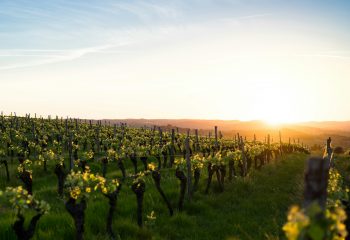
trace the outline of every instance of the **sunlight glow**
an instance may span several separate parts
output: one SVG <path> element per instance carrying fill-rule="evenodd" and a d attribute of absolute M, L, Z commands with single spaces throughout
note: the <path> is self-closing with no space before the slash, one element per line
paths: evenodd
<path fill-rule="evenodd" d="M 9 4 L 0 3 L 0 9 L 10 14 L 1 16 L 2 28 L 0 40 L 0 70 L 2 111 L 7 113 L 53 115 L 87 118 L 170 118 L 261 120 L 274 124 L 316 120 L 350 120 L 350 112 L 338 109 L 348 109 L 348 90 L 350 86 L 350 55 L 348 23 L 326 14 L 333 14 L 341 19 L 347 19 L 347 11 L 328 11 L 334 4 L 317 3 L 306 13 L 287 1 L 279 5 L 264 3 L 264 8 L 250 9 L 254 4 L 237 1 L 181 1 L 181 5 L 160 1 L 146 4 L 139 0 L 123 4 L 82 1 L 77 1 L 82 8 L 72 8 L 68 1 L 59 1 L 60 9 L 50 7 L 51 2 L 34 4 L 30 1 L 23 6 L 18 3 Z M 39 16 L 52 16 L 52 18 L 38 21 Z M 254 1 L 260 6 L 260 1 Z"/>

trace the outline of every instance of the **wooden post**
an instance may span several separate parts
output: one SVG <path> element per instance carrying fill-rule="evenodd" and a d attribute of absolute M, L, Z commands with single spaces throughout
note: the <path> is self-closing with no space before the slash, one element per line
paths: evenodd
<path fill-rule="evenodd" d="M 171 132 L 171 140 L 170 155 L 170 166 L 171 168 L 175 160 L 175 129 L 172 129 Z"/>
<path fill-rule="evenodd" d="M 72 132 L 69 132 L 68 146 L 69 156 L 70 169 L 71 171 L 74 167 L 74 164 L 72 150 Z"/>
<path fill-rule="evenodd" d="M 35 139 L 35 125 L 33 121 L 32 124 L 32 138 Z"/>
<path fill-rule="evenodd" d="M 97 153 L 100 153 L 100 146 L 99 131 L 100 130 L 98 125 L 95 130 L 95 140 L 97 149 Z"/>
<path fill-rule="evenodd" d="M 239 147 L 240 145 L 240 149 L 242 153 L 243 167 L 243 173 L 244 171 L 243 175 L 246 176 L 247 174 L 248 169 L 247 168 L 247 159 L 245 153 L 245 146 L 242 135 L 239 140 L 240 140 Z"/>
<path fill-rule="evenodd" d="M 65 122 L 65 128 L 66 136 L 68 136 L 68 119 L 66 119 Z"/>
<path fill-rule="evenodd" d="M 198 129 L 195 129 L 195 151 L 198 152 L 199 150 L 199 140 L 198 133 Z"/>
<path fill-rule="evenodd" d="M 331 143 L 332 141 L 330 137 L 327 139 L 326 146 L 326 151 L 324 155 L 326 155 L 323 157 L 326 157 L 329 165 L 329 167 L 333 167 L 333 165 L 334 165 L 332 160 L 333 158 L 333 150 L 331 146 Z"/>
<path fill-rule="evenodd" d="M 283 152 L 282 143 L 281 131 L 279 131 L 279 135 L 280 147 L 280 153 L 282 156 Z"/>
<path fill-rule="evenodd" d="M 329 165 L 327 159 L 328 158 L 312 157 L 307 161 L 307 165 L 305 175 L 305 179 L 304 202 L 304 208 L 306 208 L 316 200 L 324 211 L 326 205 L 327 193 L 328 180 L 329 174 Z"/>
<path fill-rule="evenodd" d="M 126 127 L 125 124 L 123 124 L 121 125 L 122 133 L 122 140 L 124 140 L 125 135 L 125 131 Z"/>
<path fill-rule="evenodd" d="M 254 134 L 254 143 L 256 143 L 256 134 Z"/>
<path fill-rule="evenodd" d="M 267 137 L 267 141 L 268 149 L 266 159 L 267 159 L 267 163 L 271 162 L 270 161 L 270 155 L 271 157 L 270 150 L 270 135 L 269 133 Z"/>
<path fill-rule="evenodd" d="M 188 190 L 187 188 L 188 194 L 189 201 L 191 201 L 192 195 L 192 172 L 191 167 L 190 152 L 189 135 L 189 129 L 187 132 L 187 137 L 185 141 L 186 155 L 187 174 L 187 182 Z"/>
<path fill-rule="evenodd" d="M 117 133 L 116 129 L 117 131 L 116 126 L 116 124 L 114 124 L 114 130 L 113 128 L 114 136 L 114 140 L 116 137 Z"/>
<path fill-rule="evenodd" d="M 78 133 L 79 129 L 78 120 L 76 118 L 75 120 L 76 130 Z"/>
<path fill-rule="evenodd" d="M 159 132 L 159 145 L 162 146 L 163 144 L 163 135 L 162 130 L 159 126 L 158 130 Z"/>
<path fill-rule="evenodd" d="M 240 146 L 241 138 L 239 133 L 237 133 L 237 143 L 236 143 L 239 149 L 240 149 Z"/>
<path fill-rule="evenodd" d="M 215 133 L 215 148 L 217 152 L 218 150 L 218 131 L 216 130 L 218 130 L 217 126 L 214 127 Z"/>

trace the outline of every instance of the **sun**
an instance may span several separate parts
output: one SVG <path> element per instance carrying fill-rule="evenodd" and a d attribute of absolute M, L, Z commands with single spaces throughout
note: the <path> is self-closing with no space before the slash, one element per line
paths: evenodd
<path fill-rule="evenodd" d="M 298 110 L 297 104 L 299 103 L 294 100 L 295 99 L 287 94 L 281 94 L 281 89 L 270 88 L 264 96 L 255 102 L 255 106 L 254 113 L 256 114 L 257 118 L 265 122 L 269 125 L 276 126 L 284 124 L 296 123 L 304 116 L 301 116 Z"/>
<path fill-rule="evenodd" d="M 264 122 L 268 125 L 274 127 L 278 127 L 285 124 L 290 124 L 298 122 L 297 120 L 294 120 L 290 118 L 277 115 L 271 115 L 268 117 L 261 120 Z"/>

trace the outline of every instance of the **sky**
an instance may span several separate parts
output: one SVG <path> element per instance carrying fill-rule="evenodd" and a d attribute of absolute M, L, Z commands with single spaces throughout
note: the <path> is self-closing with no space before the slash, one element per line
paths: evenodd
<path fill-rule="evenodd" d="M 0 0 L 0 110 L 7 114 L 14 111 L 18 115 L 31 114 L 88 118 L 173 118 L 263 120 L 270 122 L 290 122 L 336 120 L 350 120 L 349 102 L 350 80 L 350 1 L 269 0 L 193 0 L 160 1 L 134 0 L 119 1 L 95 0 L 52 0 L 48 1 Z"/>

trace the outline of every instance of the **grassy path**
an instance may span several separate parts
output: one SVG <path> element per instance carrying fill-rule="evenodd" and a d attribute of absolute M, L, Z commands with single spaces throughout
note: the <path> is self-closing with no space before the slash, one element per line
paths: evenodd
<path fill-rule="evenodd" d="M 205 184 L 205 176 L 201 176 L 200 189 L 195 194 L 192 203 L 185 202 L 185 209 L 183 213 L 175 212 L 174 216 L 170 218 L 166 208 L 151 179 L 146 178 L 146 190 L 144 202 L 145 228 L 141 230 L 136 225 L 136 199 L 130 188 L 123 186 L 118 201 L 117 211 L 113 223 L 114 230 L 117 234 L 118 239 L 167 239 L 171 240 L 184 239 L 198 240 L 233 239 L 278 239 L 282 237 L 281 227 L 285 221 L 288 208 L 291 204 L 300 203 L 302 195 L 304 163 L 306 155 L 297 154 L 288 156 L 277 163 L 266 166 L 260 171 L 253 172 L 247 179 L 236 178 L 233 183 L 226 183 L 226 190 L 222 193 L 218 193 L 214 188 L 209 195 L 203 195 Z M 34 193 L 37 197 L 46 201 L 51 205 L 51 211 L 40 220 L 34 239 L 74 239 L 74 228 L 73 221 L 64 208 L 64 200 L 57 198 L 56 190 L 56 179 L 52 172 L 46 173 L 38 170 L 34 171 L 33 182 Z M 86 212 L 85 239 L 109 239 L 105 234 L 105 220 L 108 209 L 108 201 L 102 195 L 89 199 Z M 162 175 L 162 186 L 173 206 L 177 206 L 179 184 L 172 170 L 166 170 Z M 10 227 L 14 220 L 11 209 L 4 207 L 0 201 L 0 239 L 16 239 Z M 116 166 L 110 165 L 108 177 L 121 176 Z M 155 212 L 156 220 L 149 220 L 145 217 L 153 211 Z M 2 190 L 6 184 L 1 173 L 0 185 Z M 91 165 L 92 171 L 100 171 L 100 165 Z M 14 186 L 21 184 L 14 177 L 10 184 Z M 216 180 L 212 185 L 216 187 Z"/>
<path fill-rule="evenodd" d="M 307 157 L 304 155 L 292 155 L 284 159 L 277 164 L 267 166 L 261 171 L 254 172 L 249 180 L 239 180 L 227 187 L 224 193 L 212 195 L 207 197 L 201 197 L 192 205 L 187 208 L 189 216 L 183 215 L 177 215 L 171 220 L 169 224 L 164 224 L 159 230 L 165 239 L 264 239 L 278 239 L 282 237 L 281 227 L 286 219 L 286 212 L 291 204 L 300 203 L 302 198 L 304 162 Z"/>

